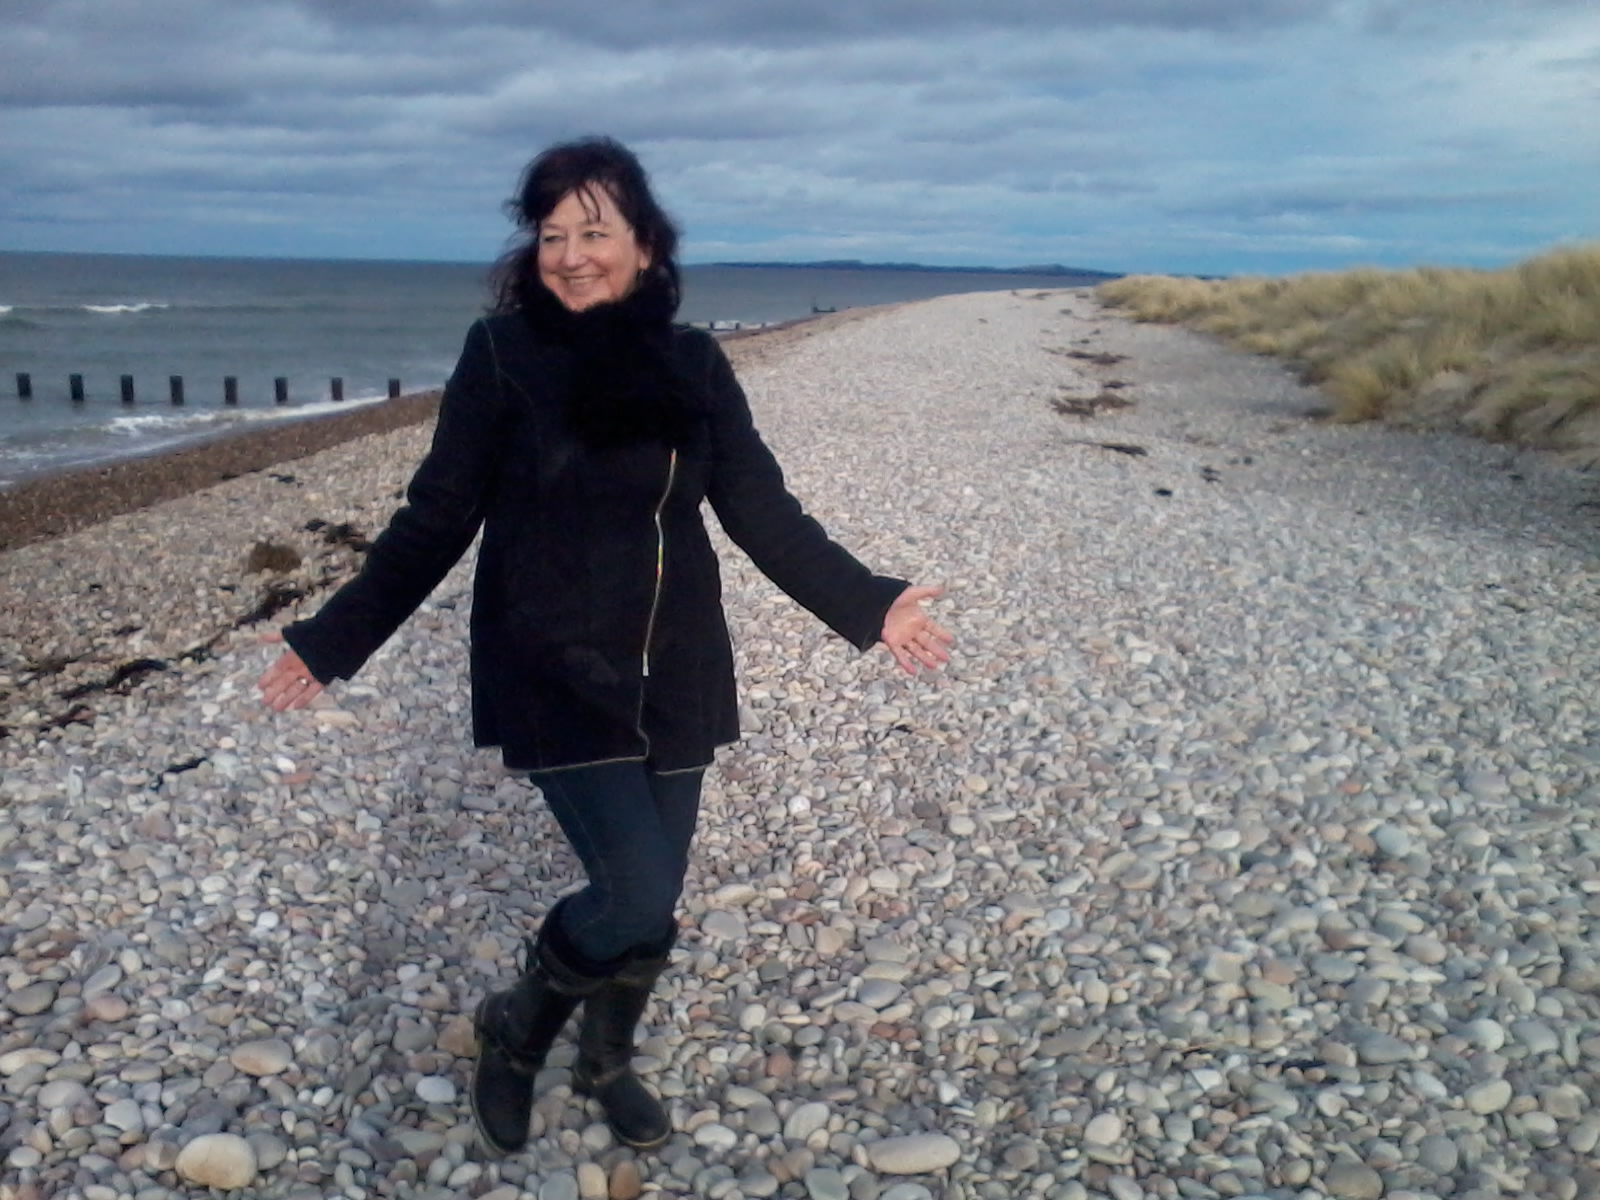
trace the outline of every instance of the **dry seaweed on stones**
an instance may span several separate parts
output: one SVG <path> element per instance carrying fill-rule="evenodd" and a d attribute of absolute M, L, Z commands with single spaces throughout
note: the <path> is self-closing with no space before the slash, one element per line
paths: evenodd
<path fill-rule="evenodd" d="M 86 652 L 78 655 L 53 655 L 23 665 L 21 676 L 17 681 L 19 686 L 25 686 L 48 676 L 62 673 L 67 667 L 83 661 L 90 655 Z"/>
<path fill-rule="evenodd" d="M 1139 444 L 1120 442 L 1073 438 L 1068 440 L 1068 444 L 1098 448 L 1124 455 L 1131 457 L 1146 457 L 1150 454 L 1147 448 Z"/>
<path fill-rule="evenodd" d="M 170 665 L 163 660 L 145 657 L 119 664 L 105 685 L 106 691 L 136 682 L 147 675 L 168 670 Z"/>
<path fill-rule="evenodd" d="M 208 756 L 201 755 L 178 761 L 170 764 L 156 773 L 153 777 L 149 786 L 152 791 L 158 790 L 169 776 L 183 774 L 196 769 L 208 762 Z"/>
<path fill-rule="evenodd" d="M 62 728 L 74 724 L 91 724 L 95 716 L 95 710 L 86 704 L 77 704 L 65 712 L 41 722 L 37 728 L 42 732 Z"/>
<path fill-rule="evenodd" d="M 1096 366 L 1110 366 L 1127 361 L 1127 356 L 1104 351 L 1073 350 L 1066 352 L 1066 356 L 1077 360 L 1084 361 Z"/>
<path fill-rule="evenodd" d="M 1127 361 L 1127 356 L 1104 351 L 1046 346 L 1042 348 L 1045 353 L 1085 362 L 1097 366 L 1110 366 Z M 1080 339 L 1076 344 L 1081 345 L 1090 344 L 1088 339 Z M 1124 382 L 1119 380 L 1115 386 L 1129 386 Z"/>
<path fill-rule="evenodd" d="M 1133 401 L 1114 392 L 1104 390 L 1092 397 L 1064 395 L 1049 400 L 1050 407 L 1060 415 L 1087 418 L 1093 417 L 1104 411 L 1111 411 L 1133 407 Z"/>
<path fill-rule="evenodd" d="M 183 650 L 175 657 L 182 662 L 203 662 L 215 659 L 214 647 L 225 638 L 229 630 L 224 629 L 213 633 L 210 637 Z M 234 622 L 233 629 L 241 628 L 243 620 Z"/>
<path fill-rule="evenodd" d="M 169 664 L 161 660 L 150 658 L 141 658 L 118 665 L 109 677 L 103 681 L 81 684 L 61 693 L 61 699 L 70 701 L 100 692 L 109 692 L 134 682 L 149 674 L 169 670 Z"/>
<path fill-rule="evenodd" d="M 332 524 L 320 519 L 312 519 L 303 528 L 308 532 L 319 532 L 324 542 L 330 545 L 343 545 L 359 553 L 364 553 L 370 550 L 373 543 L 359 528 L 349 523 Z"/>
<path fill-rule="evenodd" d="M 263 587 L 258 604 L 237 619 L 235 628 L 262 622 L 307 596 L 306 590 L 295 584 L 285 581 L 275 581 Z"/>
<path fill-rule="evenodd" d="M 284 543 L 268 541 L 258 541 L 253 545 L 246 562 L 246 574 L 255 574 L 265 572 L 286 573 L 299 567 L 303 560 L 298 550 Z"/>

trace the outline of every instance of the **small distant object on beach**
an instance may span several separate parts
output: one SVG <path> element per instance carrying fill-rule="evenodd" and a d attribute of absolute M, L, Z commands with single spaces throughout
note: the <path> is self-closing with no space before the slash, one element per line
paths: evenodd
<path fill-rule="evenodd" d="M 783 329 L 804 322 L 810 318 L 801 317 L 787 320 L 773 321 L 749 321 L 720 319 L 716 320 L 689 322 L 690 327 L 710 332 L 720 337 L 742 337 L 754 334 Z"/>
<path fill-rule="evenodd" d="M 1069 444 L 1101 449 L 1130 457 L 1149 457 L 1149 450 L 1141 444 L 1073 438 L 1068 440 Z"/>
<path fill-rule="evenodd" d="M 1104 411 L 1123 409 L 1133 407 L 1133 401 L 1114 390 L 1102 390 L 1097 395 L 1088 397 L 1064 394 L 1049 400 L 1050 407 L 1060 415 L 1087 418 L 1091 418 Z"/>
<path fill-rule="evenodd" d="M 1068 349 L 1056 347 L 1046 347 L 1044 352 L 1085 362 L 1098 366 L 1111 366 L 1126 361 L 1126 356 L 1104 351 L 1093 351 L 1078 349 Z"/>

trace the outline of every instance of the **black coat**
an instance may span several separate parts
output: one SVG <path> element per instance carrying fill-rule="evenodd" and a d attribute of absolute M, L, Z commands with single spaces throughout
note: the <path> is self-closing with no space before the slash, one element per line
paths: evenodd
<path fill-rule="evenodd" d="M 738 726 L 731 646 L 722 607 L 718 563 L 700 514 L 707 499 L 727 533 L 776 585 L 863 651 L 877 641 L 886 612 L 907 583 L 873 574 L 827 535 L 786 489 L 779 466 L 755 429 L 745 397 L 720 346 L 706 332 L 673 328 L 668 351 L 681 379 L 697 394 L 697 415 L 675 438 L 600 447 L 578 436 L 566 414 L 575 373 L 573 351 L 514 312 L 475 322 L 444 395 L 431 448 L 409 484 L 406 500 L 374 545 L 361 572 L 338 591 L 313 618 L 288 626 L 285 637 L 319 681 L 351 677 L 430 593 L 483 529 L 470 624 L 474 741 L 500 747 L 507 767 L 534 770 L 620 760 L 643 760 L 659 771 L 708 765 L 716 746 L 737 740 Z"/>

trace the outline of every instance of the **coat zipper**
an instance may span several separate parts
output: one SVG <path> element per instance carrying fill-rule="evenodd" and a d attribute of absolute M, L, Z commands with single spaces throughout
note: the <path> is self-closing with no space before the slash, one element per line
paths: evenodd
<path fill-rule="evenodd" d="M 648 748 L 648 736 L 643 729 L 643 712 L 645 696 L 644 680 L 648 680 L 650 673 L 650 649 L 663 580 L 665 547 L 662 514 L 674 482 L 678 452 L 674 448 L 670 454 L 666 485 L 655 509 L 654 515 L 657 549 L 654 589 L 647 624 L 642 655 L 642 678 L 637 721 L 638 733 L 645 738 Z"/>

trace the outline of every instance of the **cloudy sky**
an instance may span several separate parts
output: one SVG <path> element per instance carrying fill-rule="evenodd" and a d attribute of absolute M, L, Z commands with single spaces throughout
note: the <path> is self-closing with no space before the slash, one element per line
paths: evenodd
<path fill-rule="evenodd" d="M 1063 263 L 1119 271 L 1276 272 L 1364 263 L 1506 263 L 1556 244 L 1600 236 L 1600 5 L 1593 0 L 290 0 L 4 0 L 0 5 L 0 249 L 488 260 L 509 232 L 501 207 L 530 154 L 555 138 L 609 132 L 637 149 L 686 232 L 686 261 L 852 258 L 955 264 Z"/>

